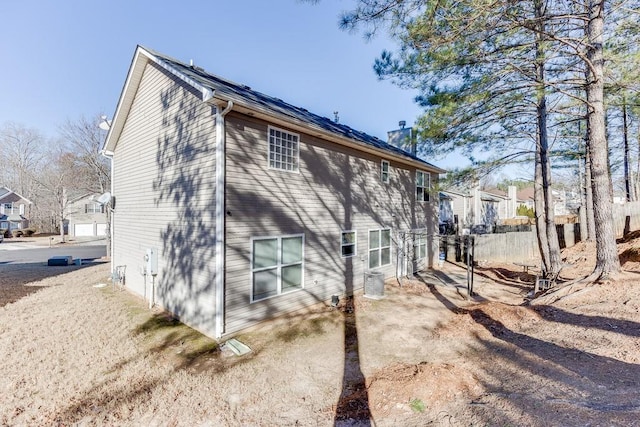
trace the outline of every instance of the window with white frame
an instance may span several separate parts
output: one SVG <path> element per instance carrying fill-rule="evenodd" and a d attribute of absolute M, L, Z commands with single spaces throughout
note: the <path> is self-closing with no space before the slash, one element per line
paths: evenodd
<path fill-rule="evenodd" d="M 346 258 L 347 257 L 351 257 L 357 255 L 356 241 L 357 237 L 355 231 L 345 231 L 341 233 L 341 256 Z"/>
<path fill-rule="evenodd" d="M 430 199 L 429 188 L 430 190 L 430 174 L 426 172 L 420 171 L 416 171 L 416 200 L 419 202 L 428 202 Z"/>
<path fill-rule="evenodd" d="M 272 169 L 277 169 L 297 172 L 299 161 L 299 135 L 277 128 L 269 127 L 269 167 Z"/>
<path fill-rule="evenodd" d="M 384 183 L 389 183 L 390 179 L 390 165 L 388 161 L 382 159 L 381 164 L 381 181 Z"/>
<path fill-rule="evenodd" d="M 390 264 L 391 262 L 391 229 L 369 230 L 369 268 L 371 269 Z"/>
<path fill-rule="evenodd" d="M 422 234 L 416 234 L 414 237 L 414 255 L 416 259 L 424 259 L 426 256 L 426 236 Z"/>
<path fill-rule="evenodd" d="M 252 238 L 252 259 L 251 263 L 252 275 L 252 301 L 258 301 L 303 288 L 304 252 L 304 234 L 299 235 L 259 238 Z"/>
<path fill-rule="evenodd" d="M 85 204 L 85 213 L 104 213 L 104 205 L 102 205 L 98 203 L 87 203 L 89 204 Z"/>

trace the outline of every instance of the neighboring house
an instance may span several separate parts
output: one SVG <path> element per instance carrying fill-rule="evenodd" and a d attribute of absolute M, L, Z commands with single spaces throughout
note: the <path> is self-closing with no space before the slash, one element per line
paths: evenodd
<path fill-rule="evenodd" d="M 17 193 L 16 193 L 5 187 L 0 187 L 0 229 L 6 230 L 7 229 L 11 230 L 29 228 L 29 210 L 31 202 Z"/>
<path fill-rule="evenodd" d="M 509 197 L 498 190 L 481 190 L 477 187 L 468 192 L 453 190 L 440 191 L 440 224 L 453 223 L 457 230 L 468 229 L 472 232 L 491 232 L 494 226 L 500 223 L 500 221 L 515 216 L 514 204 Z M 515 190 L 511 190 L 514 195 Z"/>
<path fill-rule="evenodd" d="M 530 209 L 535 209 L 535 205 L 534 194 L 535 192 L 533 187 L 528 187 L 517 191 L 517 197 L 519 205 L 523 205 Z"/>
<path fill-rule="evenodd" d="M 95 194 L 87 194 L 73 200 L 68 204 L 66 218 L 68 226 L 68 234 L 73 237 L 106 236 L 106 227 L 107 217 L 105 211 L 105 206 L 95 201 L 99 195 Z"/>
<path fill-rule="evenodd" d="M 105 145 L 105 154 L 113 157 L 112 182 L 114 199 L 112 267 L 125 273 L 126 287 L 168 310 L 194 328 L 218 338 L 260 322 L 362 288 L 367 271 L 376 271 L 390 278 L 408 264 L 420 269 L 431 266 L 436 252 L 432 236 L 437 233 L 437 193 L 432 190 L 443 170 L 383 141 L 244 86 L 223 79 L 142 47 L 137 47 Z"/>
<path fill-rule="evenodd" d="M 553 207 L 555 216 L 560 216 L 576 214 L 581 203 L 579 194 L 571 191 L 551 189 Z M 535 209 L 534 192 L 534 187 L 529 187 L 518 191 L 518 200 L 520 205 L 524 205 L 528 208 Z"/>

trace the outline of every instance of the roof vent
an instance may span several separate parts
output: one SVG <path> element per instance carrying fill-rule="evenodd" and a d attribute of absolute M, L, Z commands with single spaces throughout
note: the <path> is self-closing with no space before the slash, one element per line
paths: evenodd
<path fill-rule="evenodd" d="M 406 125 L 406 121 L 405 120 L 401 120 L 400 122 L 399 120 L 399 127 L 402 129 L 404 129 Z"/>

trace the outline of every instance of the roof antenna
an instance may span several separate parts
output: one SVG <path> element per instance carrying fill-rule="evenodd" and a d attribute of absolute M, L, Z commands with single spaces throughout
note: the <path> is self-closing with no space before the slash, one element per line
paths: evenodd
<path fill-rule="evenodd" d="M 335 123 L 339 123 L 339 118 L 338 111 L 334 111 L 333 113 L 334 115 L 334 119 Z"/>

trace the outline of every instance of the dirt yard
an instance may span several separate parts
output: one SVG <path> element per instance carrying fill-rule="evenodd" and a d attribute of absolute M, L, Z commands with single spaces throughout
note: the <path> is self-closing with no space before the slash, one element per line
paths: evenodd
<path fill-rule="evenodd" d="M 374 300 L 357 295 L 351 300 L 342 300 L 338 308 L 321 307 L 272 322 L 235 337 L 252 348 L 252 353 L 239 357 L 160 312 L 148 310 L 139 298 L 107 285 L 108 263 L 69 271 L 47 279 L 9 265 L 0 265 L 0 396 L 0 425 L 225 425 L 452 426 L 485 425 L 508 426 L 640 426 L 640 234 L 619 243 L 620 256 L 625 271 L 614 283 L 572 286 L 573 293 L 556 292 L 526 303 L 534 277 L 513 264 L 479 266 L 475 282 L 476 297 L 466 298 L 465 272 L 452 264 L 405 283 L 387 282 L 384 299 Z M 563 280 L 584 276 L 594 267 L 593 247 L 583 244 L 564 252 Z"/>

